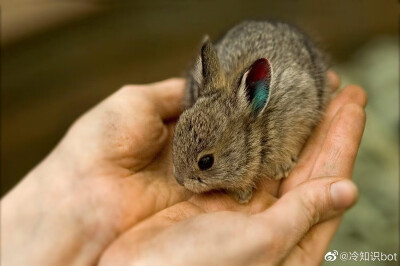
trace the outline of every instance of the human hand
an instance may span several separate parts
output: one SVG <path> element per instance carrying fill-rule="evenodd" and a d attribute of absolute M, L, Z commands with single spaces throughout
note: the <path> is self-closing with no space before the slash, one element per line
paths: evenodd
<path fill-rule="evenodd" d="M 172 173 L 171 153 L 169 143 L 175 118 L 180 114 L 184 81 L 180 79 L 171 79 L 158 83 L 141 86 L 126 86 L 98 105 L 82 117 L 74 124 L 61 142 L 42 163 L 33 170 L 10 192 L 2 199 L 1 232 L 1 262 L 8 265 L 91 265 L 97 261 L 101 253 L 118 235 L 147 217 L 178 202 L 188 198 L 191 194 L 176 183 Z"/>
<path fill-rule="evenodd" d="M 215 196 L 205 195 L 193 197 L 171 208 L 166 208 L 190 197 L 190 193 L 178 186 L 172 176 L 169 145 L 165 145 L 171 136 L 173 124 L 167 121 L 179 114 L 183 83 L 178 80 L 171 80 L 166 82 L 145 86 L 126 87 L 109 98 L 78 121 L 60 144 L 45 161 L 30 173 L 2 202 L 2 260 L 16 264 L 28 261 L 30 265 L 94 264 L 104 249 L 122 233 L 147 217 L 165 208 L 167 216 L 177 212 L 183 217 L 190 217 L 191 212 L 181 208 L 197 201 L 208 207 L 207 212 L 230 208 L 259 212 L 274 201 L 274 197 L 261 196 L 264 190 L 276 195 L 278 185 L 273 189 L 260 189 L 259 200 L 254 200 L 250 206 L 238 206 L 224 195 Z M 25 245 L 24 257 L 17 255 L 18 247 Z"/>
<path fill-rule="evenodd" d="M 356 187 L 349 181 L 365 123 L 364 107 L 366 102 L 366 94 L 358 86 L 348 86 L 340 92 L 330 104 L 323 121 L 314 132 L 303 150 L 298 163 L 288 178 L 280 183 L 268 181 L 261 185 L 249 205 L 239 205 L 226 195 L 211 193 L 200 195 L 195 195 L 188 200 L 175 205 L 164 210 L 129 230 L 110 246 L 100 261 L 100 265 L 271 265 L 279 264 L 296 265 L 320 265 L 327 247 L 339 225 L 341 213 L 355 202 L 357 195 Z M 335 88 L 339 85 L 336 77 L 330 73 L 331 80 Z"/>

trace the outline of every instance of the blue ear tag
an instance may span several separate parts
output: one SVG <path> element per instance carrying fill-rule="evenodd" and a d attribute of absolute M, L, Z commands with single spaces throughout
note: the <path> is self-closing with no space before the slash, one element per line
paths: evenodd
<path fill-rule="evenodd" d="M 252 110 L 256 113 L 258 114 L 262 109 L 265 105 L 269 96 L 269 89 L 265 81 L 263 80 L 259 80 L 261 81 L 256 82 L 254 90 L 254 96 L 252 104 Z"/>
<path fill-rule="evenodd" d="M 246 93 L 247 99 L 251 105 L 253 113 L 257 115 L 260 113 L 265 106 L 268 100 L 269 94 L 269 87 L 271 79 L 271 67 L 268 60 L 265 58 L 260 58 L 253 63 L 249 70 L 248 74 L 246 78 Z"/>

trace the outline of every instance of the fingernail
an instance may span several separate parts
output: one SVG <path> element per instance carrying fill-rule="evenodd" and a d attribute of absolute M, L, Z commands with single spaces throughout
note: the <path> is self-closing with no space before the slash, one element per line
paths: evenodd
<path fill-rule="evenodd" d="M 348 180 L 342 180 L 331 184 L 330 189 L 331 198 L 335 209 L 338 210 L 346 209 L 350 207 L 357 201 L 358 195 L 358 190 L 354 183 L 352 181 Z"/>

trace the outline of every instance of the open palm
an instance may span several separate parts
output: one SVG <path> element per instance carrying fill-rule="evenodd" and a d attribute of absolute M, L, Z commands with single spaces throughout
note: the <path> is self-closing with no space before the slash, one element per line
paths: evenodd
<path fill-rule="evenodd" d="M 2 200 L 3 214 L 8 214 L 2 223 L 2 240 L 8 238 L 11 244 L 2 246 L 3 261 L 23 263 L 27 258 L 30 265 L 52 265 L 93 264 L 100 260 L 101 265 L 157 264 L 188 265 L 220 264 L 241 265 L 249 263 L 277 263 L 303 260 L 307 265 L 319 263 L 339 223 L 338 212 L 325 213 L 324 195 L 329 193 L 330 185 L 344 178 L 350 178 L 365 122 L 364 108 L 366 97 L 362 90 L 355 86 L 346 87 L 332 101 L 322 122 L 316 129 L 303 150 L 298 163 L 288 178 L 281 182 L 266 180 L 258 189 L 250 203 L 246 205 L 239 205 L 227 195 L 220 193 L 193 195 L 177 184 L 172 174 L 171 141 L 175 120 L 181 111 L 184 80 L 172 79 L 163 82 L 142 86 L 126 86 L 91 110 L 76 122 L 55 150 L 10 193 Z M 16 257 L 12 247 L 20 245 L 22 241 L 42 246 L 34 249 L 24 258 Z M 32 202 L 31 207 L 15 212 L 15 205 L 24 201 Z M 55 245 L 65 245 L 57 252 L 47 253 Z M 330 74 L 332 86 L 337 89 L 338 83 L 334 75 Z M 22 215 L 25 219 L 15 226 L 15 218 Z M 19 225 L 21 229 L 17 238 L 12 229 Z M 350 202 L 352 193 L 342 198 Z"/>
<path fill-rule="evenodd" d="M 325 202 L 319 198 L 325 194 L 303 197 L 307 193 L 313 193 L 303 183 L 308 181 L 308 186 L 322 186 L 327 189 L 323 192 L 328 195 L 329 185 L 341 178 L 351 178 L 352 170 L 365 123 L 363 108 L 366 102 L 366 96 L 359 87 L 349 86 L 339 93 L 329 106 L 323 121 L 317 128 L 303 150 L 298 163 L 288 178 L 281 182 L 267 180 L 260 186 L 251 202 L 247 205 L 240 205 L 227 195 L 219 193 L 209 193 L 193 196 L 164 210 L 129 230 L 112 245 L 100 261 L 105 265 L 117 265 L 119 261 L 123 266 L 129 261 L 136 265 L 146 264 L 150 265 L 165 264 L 177 265 L 181 264 L 200 265 L 209 264 L 213 261 L 217 266 L 223 261 L 226 265 L 242 265 L 252 260 L 274 263 L 285 261 L 289 263 L 301 259 L 306 265 L 319 264 L 331 239 L 339 224 L 340 217 L 328 219 L 338 213 L 331 213 L 326 217 L 317 217 L 325 206 L 317 206 Z M 334 74 L 329 74 L 335 90 L 339 85 Z M 294 213 L 299 210 L 309 212 L 308 216 L 303 213 Z M 303 198 L 307 199 L 311 198 L 314 202 L 304 202 Z M 351 200 L 343 197 L 344 205 Z M 315 226 L 322 218 L 326 221 Z M 290 207 L 286 206 L 286 202 L 291 202 Z M 275 204 L 274 203 L 278 198 L 283 198 Z M 210 260 L 218 257 L 223 260 Z M 286 198 L 282 196 L 291 191 Z M 315 184 L 309 182 L 312 178 Z M 280 252 L 266 252 L 273 250 Z"/>

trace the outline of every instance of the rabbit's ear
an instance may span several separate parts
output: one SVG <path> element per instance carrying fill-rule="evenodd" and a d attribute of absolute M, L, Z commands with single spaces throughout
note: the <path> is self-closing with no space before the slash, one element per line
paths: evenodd
<path fill-rule="evenodd" d="M 222 80 L 220 65 L 218 57 L 216 52 L 207 35 L 204 39 L 203 44 L 201 50 L 201 62 L 203 82 L 204 89 L 207 90 L 214 89 L 215 87 L 219 87 Z"/>
<path fill-rule="evenodd" d="M 239 86 L 238 95 L 242 103 L 244 101 L 247 106 L 251 106 L 252 112 L 256 115 L 260 114 L 265 108 L 268 102 L 270 94 L 271 68 L 269 61 L 265 58 L 260 58 L 253 63 L 242 76 L 240 85 Z"/>
<path fill-rule="evenodd" d="M 194 81 L 199 91 L 195 92 L 197 96 L 203 95 L 212 90 L 222 86 L 221 85 L 223 80 L 220 66 L 216 51 L 215 50 L 207 35 L 203 39 L 201 50 L 200 54 L 195 63 L 192 70 L 193 83 Z"/>

